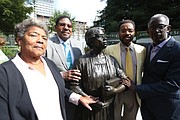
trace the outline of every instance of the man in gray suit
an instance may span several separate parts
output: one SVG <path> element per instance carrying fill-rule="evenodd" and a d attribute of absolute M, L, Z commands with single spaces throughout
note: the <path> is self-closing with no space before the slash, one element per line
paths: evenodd
<path fill-rule="evenodd" d="M 72 38 L 71 40 L 72 30 L 72 23 L 69 17 L 67 16 L 60 16 L 56 21 L 55 29 L 57 33 L 57 34 L 52 37 L 48 42 L 47 50 L 46 55 L 46 57 L 50 58 L 57 66 L 61 74 L 65 80 L 79 80 L 80 72 L 77 70 L 73 70 L 74 66 L 73 66 L 75 62 L 82 54 L 80 49 L 76 47 L 73 47 Z M 64 44 L 67 44 L 67 46 L 70 50 L 71 58 L 72 65 L 69 67 L 66 62 L 66 57 L 64 48 Z"/>
<path fill-rule="evenodd" d="M 75 61 L 78 60 L 78 59 L 82 54 L 80 49 L 76 47 L 73 47 L 72 38 L 71 40 L 72 30 L 72 23 L 69 17 L 67 16 L 61 16 L 57 18 L 55 28 L 57 34 L 51 38 L 50 39 L 48 42 L 46 57 L 52 60 L 57 66 L 59 70 L 65 81 L 66 87 L 67 88 L 69 88 L 69 84 L 70 84 L 72 80 L 79 80 L 81 75 L 80 71 L 75 69 L 74 68 L 73 70 Z M 66 99 L 66 108 L 67 118 L 68 120 L 72 120 L 75 107 L 73 104 L 69 103 L 68 99 L 67 101 Z"/>

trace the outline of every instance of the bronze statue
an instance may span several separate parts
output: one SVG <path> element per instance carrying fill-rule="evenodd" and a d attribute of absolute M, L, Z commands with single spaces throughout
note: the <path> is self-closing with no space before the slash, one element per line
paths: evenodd
<path fill-rule="evenodd" d="M 107 43 L 104 31 L 105 30 L 101 27 L 93 27 L 86 31 L 85 37 L 86 43 L 90 49 L 90 51 L 84 55 L 80 57 L 76 65 L 77 69 L 79 69 L 82 75 L 80 80 L 78 81 L 73 81 L 71 82 L 71 86 L 70 88 L 77 93 L 87 97 L 89 95 L 100 101 L 95 104 L 91 105 L 93 110 L 91 111 L 87 110 L 84 106 L 80 105 L 76 108 L 75 116 L 75 120 L 113 120 L 114 118 L 114 102 L 113 104 L 114 100 L 116 94 L 125 90 L 127 88 L 123 85 L 122 85 L 120 81 L 127 78 L 125 74 L 122 70 L 117 61 L 115 58 L 109 55 L 103 53 L 103 50 L 107 47 Z"/>

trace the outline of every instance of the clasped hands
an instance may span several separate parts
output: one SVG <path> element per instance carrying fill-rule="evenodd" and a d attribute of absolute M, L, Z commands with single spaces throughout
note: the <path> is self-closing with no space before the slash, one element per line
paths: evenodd
<path fill-rule="evenodd" d="M 81 75 L 80 70 L 74 69 L 70 70 L 69 70 L 65 72 L 61 72 L 61 74 L 64 80 L 73 81 L 79 81 L 81 79 Z M 83 95 L 81 94 L 79 95 L 82 95 L 79 100 L 80 103 L 81 101 L 81 105 L 82 104 L 87 108 L 90 110 L 92 110 L 92 107 L 91 109 L 90 104 L 96 103 L 100 100 L 98 100 L 91 96 L 85 95 L 85 97 L 83 93 Z M 76 89 L 80 87 L 75 86 L 78 87 L 74 90 L 79 90 L 77 91 L 82 92 L 81 89 Z"/>
<path fill-rule="evenodd" d="M 66 71 L 65 72 L 61 72 L 61 74 L 64 80 L 72 80 L 79 81 L 81 79 L 81 75 L 80 70 L 74 69 Z"/>
<path fill-rule="evenodd" d="M 108 96 L 109 95 L 116 94 L 122 92 L 127 88 L 133 91 L 135 91 L 135 85 L 133 81 L 129 78 L 124 78 L 120 80 L 121 85 L 120 83 L 117 87 L 114 87 L 110 85 L 105 85 L 103 89 L 104 89 L 104 94 Z"/>
<path fill-rule="evenodd" d="M 120 80 L 121 84 L 120 84 L 116 87 L 114 87 L 110 85 L 105 85 L 104 88 L 104 92 L 106 95 L 110 95 L 119 93 L 125 90 L 126 88 L 127 87 L 132 90 L 134 91 L 135 89 L 135 84 L 128 78 L 127 78 Z M 80 71 L 76 69 L 71 69 L 73 70 L 69 70 L 65 72 L 61 72 L 62 77 L 66 80 L 72 80 L 79 81 L 81 79 L 81 75 Z M 91 109 L 90 104 L 97 103 L 101 102 L 99 101 L 93 97 L 91 96 L 83 96 L 80 98 L 80 102 L 86 107 L 90 110 L 92 110 L 92 107 Z"/>
<path fill-rule="evenodd" d="M 129 78 L 127 79 L 123 79 L 121 80 L 122 84 L 126 86 L 128 88 L 133 91 L 135 91 L 135 86 L 136 86 L 134 82 Z"/>
<path fill-rule="evenodd" d="M 110 85 L 105 85 L 104 88 L 104 94 L 108 96 L 109 95 L 111 95 L 119 93 L 123 91 L 127 88 L 128 88 L 133 91 L 135 91 L 135 85 L 131 79 L 128 78 L 120 80 L 121 81 L 121 85 L 120 83 L 117 87 L 114 87 Z M 90 110 L 92 110 L 92 107 L 91 109 L 90 104 L 97 103 L 97 107 L 98 105 L 101 109 L 101 107 L 105 107 L 106 105 L 103 104 L 103 103 L 91 96 L 85 96 L 80 98 L 83 100 L 80 100 L 82 104 Z"/>
<path fill-rule="evenodd" d="M 104 95 L 107 95 L 105 96 L 116 94 L 121 92 L 125 90 L 127 88 L 125 86 L 121 84 L 122 85 L 117 86 L 119 87 L 114 87 L 110 85 L 105 85 L 104 88 Z"/>

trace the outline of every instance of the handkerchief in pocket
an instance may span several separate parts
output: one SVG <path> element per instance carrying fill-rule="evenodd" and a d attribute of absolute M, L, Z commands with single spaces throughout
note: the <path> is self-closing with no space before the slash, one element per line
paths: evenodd
<path fill-rule="evenodd" d="M 170 61 L 161 60 L 157 60 L 157 62 L 166 63 Z"/>

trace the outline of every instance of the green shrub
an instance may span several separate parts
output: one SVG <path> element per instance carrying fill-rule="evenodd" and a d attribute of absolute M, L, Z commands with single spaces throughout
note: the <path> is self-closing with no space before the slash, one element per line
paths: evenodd
<path fill-rule="evenodd" d="M 3 46 L 1 49 L 8 58 L 10 59 L 15 56 L 18 51 L 19 51 L 18 46 Z"/>

